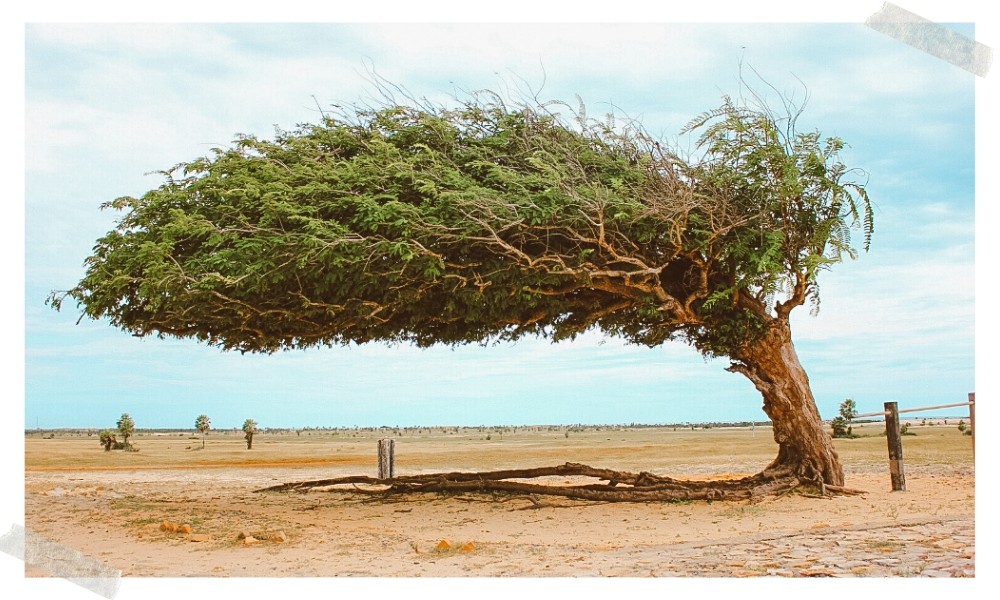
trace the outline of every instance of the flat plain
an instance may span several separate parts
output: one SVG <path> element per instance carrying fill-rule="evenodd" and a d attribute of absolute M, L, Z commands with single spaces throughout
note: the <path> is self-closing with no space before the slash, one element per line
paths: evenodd
<path fill-rule="evenodd" d="M 768 427 L 442 427 L 279 431 L 259 433 L 248 451 L 241 431 L 211 431 L 204 440 L 192 431 L 142 431 L 132 439 L 139 452 L 103 451 L 94 432 L 27 432 L 25 440 L 25 529 L 93 559 L 129 577 L 846 577 L 974 577 L 975 481 L 971 438 L 957 430 L 958 418 L 911 421 L 904 445 L 906 492 L 891 491 L 885 436 L 880 422 L 855 426 L 858 438 L 834 440 L 850 486 L 865 494 L 819 498 L 793 493 L 752 502 L 599 503 L 556 498 L 476 494 L 376 497 L 351 488 L 318 488 L 303 492 L 259 492 L 275 484 L 353 475 L 376 476 L 376 440 L 394 438 L 397 475 L 552 466 L 570 462 L 625 471 L 644 471 L 681 478 L 726 478 L 759 472 L 775 455 L 776 447 Z M 61 576 L 52 566 L 28 564 L 26 576 Z"/>

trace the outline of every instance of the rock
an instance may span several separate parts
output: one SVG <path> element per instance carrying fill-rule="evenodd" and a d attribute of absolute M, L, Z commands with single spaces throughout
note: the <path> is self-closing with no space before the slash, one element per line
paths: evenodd
<path fill-rule="evenodd" d="M 258 539 L 252 536 L 248 535 L 243 538 L 243 544 L 246 546 L 255 545 L 259 543 L 260 543 Z"/>
<path fill-rule="evenodd" d="M 179 525 L 175 523 L 167 521 L 163 521 L 160 526 L 160 530 L 169 533 L 175 533 L 179 530 Z"/>
<path fill-rule="evenodd" d="M 179 533 L 186 534 L 191 534 L 192 532 L 192 528 L 190 524 L 184 524 L 179 526 L 177 530 Z"/>
<path fill-rule="evenodd" d="M 446 540 L 442 539 L 436 546 L 436 549 L 440 551 L 448 550 L 451 548 L 451 544 Z"/>
<path fill-rule="evenodd" d="M 187 537 L 188 541 L 193 542 L 204 542 L 209 540 L 208 536 L 204 534 L 193 534 Z"/>
<path fill-rule="evenodd" d="M 272 534 L 269 537 L 270 541 L 278 543 L 283 543 L 288 541 L 288 537 L 283 530 Z"/>
<path fill-rule="evenodd" d="M 470 552 L 474 550 L 475 548 L 474 544 L 472 542 L 468 542 L 464 544 L 459 548 L 460 553 L 461 552 Z"/>
<path fill-rule="evenodd" d="M 237 535 L 237 539 L 240 540 L 250 537 L 252 537 L 252 535 L 249 530 L 241 530 L 239 534 Z"/>

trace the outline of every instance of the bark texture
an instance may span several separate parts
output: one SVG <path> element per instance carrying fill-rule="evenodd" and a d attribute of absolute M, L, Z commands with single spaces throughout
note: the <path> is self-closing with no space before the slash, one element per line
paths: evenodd
<path fill-rule="evenodd" d="M 762 474 L 744 478 L 703 481 L 686 481 L 644 472 L 634 473 L 597 468 L 575 463 L 567 463 L 559 466 L 486 472 L 456 472 L 394 477 L 391 481 L 367 476 L 352 476 L 328 479 L 286 483 L 258 490 L 262 492 L 303 491 L 316 488 L 334 489 L 340 486 L 348 486 L 349 491 L 386 496 L 411 493 L 492 493 L 557 496 L 583 500 L 614 502 L 682 501 L 689 500 L 753 500 L 790 491 L 802 485 L 798 478 L 788 475 L 778 477 Z M 598 479 L 607 483 L 580 483 L 573 485 L 557 485 L 550 483 L 532 483 L 525 480 L 544 477 L 573 477 Z M 862 493 L 828 485 L 821 493 Z"/>
<path fill-rule="evenodd" d="M 789 475 L 820 485 L 844 486 L 843 470 L 829 434 L 824 427 L 814 400 L 807 375 L 800 363 L 791 338 L 790 328 L 787 319 L 779 318 L 772 321 L 765 335 L 733 354 L 730 371 L 743 373 L 762 394 L 764 411 L 772 421 L 774 438 L 779 447 L 777 458 L 762 472 L 777 477 Z"/>

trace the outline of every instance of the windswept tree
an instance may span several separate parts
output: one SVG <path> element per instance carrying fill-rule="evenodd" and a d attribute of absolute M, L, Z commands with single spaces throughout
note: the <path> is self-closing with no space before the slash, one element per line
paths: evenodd
<path fill-rule="evenodd" d="M 132 447 L 128 439 L 135 433 L 135 423 L 128 413 L 123 413 L 117 423 L 117 427 L 123 438 L 122 444 L 123 443 L 125 450 L 131 450 Z"/>
<path fill-rule="evenodd" d="M 205 446 L 205 437 L 210 429 L 211 425 L 210 419 L 207 415 L 203 414 L 197 417 L 195 423 L 196 428 L 202 436 L 202 448 L 206 447 Z"/>
<path fill-rule="evenodd" d="M 253 437 L 258 431 L 257 423 L 252 419 L 246 419 L 242 427 L 244 432 L 248 450 L 252 449 Z"/>
<path fill-rule="evenodd" d="M 125 212 L 114 230 L 98 241 L 80 284 L 49 299 L 57 308 L 69 296 L 92 318 L 104 318 L 132 335 L 190 337 L 228 350 L 269 353 L 284 349 L 372 342 L 410 342 L 417 345 L 482 343 L 540 336 L 559 342 L 591 329 L 651 348 L 672 340 L 686 341 L 706 357 L 729 357 L 729 370 L 746 376 L 763 395 L 763 409 L 773 423 L 778 456 L 762 473 L 741 483 L 745 489 L 772 486 L 777 479 L 842 486 L 844 474 L 792 342 L 788 316 L 802 304 L 818 307 L 818 275 L 855 252 L 851 231 L 859 228 L 867 250 L 872 230 L 872 211 L 865 189 L 839 159 L 842 141 L 795 128 L 799 110 L 785 105 L 782 112 L 725 98 L 720 108 L 697 117 L 683 131 L 697 137 L 696 157 L 681 157 L 634 122 L 587 118 L 583 105 L 508 103 L 492 93 L 479 93 L 450 109 L 413 101 L 347 109 L 291 131 L 277 131 L 273 140 L 240 136 L 231 147 L 167 170 L 163 184 L 139 198 L 121 197 L 105 205 Z"/>

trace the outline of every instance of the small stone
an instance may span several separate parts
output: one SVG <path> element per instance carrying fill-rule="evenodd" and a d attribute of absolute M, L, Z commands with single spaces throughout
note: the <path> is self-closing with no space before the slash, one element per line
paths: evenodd
<path fill-rule="evenodd" d="M 252 534 L 248 531 L 250 530 L 241 530 L 237 536 L 237 539 L 240 540 L 250 537 L 252 537 Z"/>
<path fill-rule="evenodd" d="M 243 538 L 243 544 L 246 546 L 255 545 L 259 543 L 258 539 L 252 536 L 248 535 Z"/>
<path fill-rule="evenodd" d="M 209 540 L 208 536 L 204 534 L 193 534 L 187 537 L 188 541 L 193 542 L 204 542 Z"/>
<path fill-rule="evenodd" d="M 468 542 L 464 544 L 459 548 L 460 553 L 461 552 L 470 552 L 474 550 L 475 548 L 474 544 L 472 542 Z"/>
<path fill-rule="evenodd" d="M 192 532 L 192 528 L 190 524 L 183 524 L 178 527 L 177 531 L 180 533 L 185 534 L 191 534 Z"/>
<path fill-rule="evenodd" d="M 288 541 L 288 537 L 283 530 L 272 534 L 269 537 L 270 541 L 278 543 L 283 543 Z"/>
<path fill-rule="evenodd" d="M 451 548 L 451 544 L 446 540 L 442 539 L 436 546 L 436 549 L 442 551 L 447 550 Z"/>

